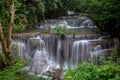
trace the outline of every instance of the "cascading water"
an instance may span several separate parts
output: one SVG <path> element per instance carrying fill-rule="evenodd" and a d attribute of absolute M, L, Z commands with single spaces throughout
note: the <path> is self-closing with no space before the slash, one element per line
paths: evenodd
<path fill-rule="evenodd" d="M 42 24 L 36 27 L 40 28 L 44 28 L 43 27 L 45 28 L 48 24 L 50 26 L 48 27 L 54 28 L 56 24 L 59 24 L 68 28 L 98 28 L 96 26 L 91 19 L 87 18 L 88 17 L 79 16 L 73 17 L 75 16 L 71 17 L 73 16 L 70 16 L 66 17 L 59 18 L 56 20 L 57 19 L 49 20 L 45 20 L 45 24 L 41 23 L 39 24 Z"/>
<path fill-rule="evenodd" d="M 73 44 L 72 50 L 71 63 L 72 65 L 70 66 L 74 67 L 79 63 L 81 63 L 85 61 L 90 61 L 94 64 L 98 64 L 94 61 L 97 61 L 98 59 L 99 58 L 93 60 L 93 56 L 97 56 L 97 58 L 99 54 L 99 56 L 105 56 L 102 54 L 106 52 L 106 49 L 112 50 L 110 49 L 112 45 L 111 42 L 112 41 L 104 40 L 103 40 L 99 38 L 100 39 L 92 40 L 85 40 L 75 41 Z"/>
<path fill-rule="evenodd" d="M 98 38 L 101 36 L 99 35 L 79 35 L 81 36 L 77 35 L 71 36 L 73 35 L 64 36 L 66 37 L 62 40 L 59 36 L 55 35 L 44 35 L 34 34 L 32 37 L 30 33 L 30 37 L 29 35 L 23 35 L 23 38 L 21 35 L 17 35 L 14 40 L 13 43 L 14 48 L 17 44 L 18 48 L 18 50 L 19 56 L 20 56 L 29 60 L 28 62 L 30 62 L 28 66 L 24 69 L 26 70 L 33 74 L 41 75 L 54 76 L 58 73 L 59 73 L 59 69 L 61 72 L 61 69 L 66 68 L 70 66 L 73 68 L 75 68 L 77 64 L 79 64 L 83 62 L 84 61 L 92 61 L 90 62 L 95 64 L 97 63 L 93 60 L 97 60 L 99 58 L 95 57 L 99 55 L 96 55 L 95 50 L 96 52 L 98 51 L 102 49 L 107 49 L 111 48 L 111 41 L 106 40 L 102 38 Z M 103 53 L 98 53 L 101 54 Z M 13 51 L 15 51 L 14 49 Z M 30 60 L 31 58 L 31 62 Z M 93 53 L 94 51 L 94 54 Z M 94 55 L 94 58 L 93 56 Z"/>
<path fill-rule="evenodd" d="M 109 56 L 111 55 L 112 49 L 100 49 L 102 50 L 98 50 L 91 52 L 91 64 L 93 64 L 97 65 L 101 63 L 101 62 L 106 60 L 108 57 Z"/>
<path fill-rule="evenodd" d="M 13 51 L 14 55 L 20 56 L 20 57 L 24 59 L 28 59 L 28 55 L 26 50 L 26 46 L 25 43 L 18 41 L 13 41 L 12 43 L 14 47 L 13 46 Z M 16 51 L 16 52 L 15 53 L 15 51 Z"/>
<path fill-rule="evenodd" d="M 52 76 L 57 77 L 59 76 L 59 78 L 61 77 L 62 69 L 71 66 L 69 67 L 75 68 L 76 66 L 77 65 L 85 61 L 89 61 L 93 64 L 98 64 L 98 60 L 97 62 L 99 56 L 106 56 L 102 54 L 108 51 L 104 50 L 107 49 L 111 48 L 111 44 L 112 46 L 110 39 L 107 39 L 105 36 L 103 37 L 102 38 L 100 34 L 95 34 L 88 35 L 90 34 L 80 35 L 66 35 L 63 40 L 60 36 L 56 35 L 41 34 L 37 33 L 35 34 L 18 34 L 14 36 L 13 47 L 13 53 L 17 53 L 15 51 L 17 45 L 18 47 L 18 55 L 28 60 L 28 66 L 24 69 L 28 71 L 29 71 L 30 74 L 44 75 L 54 77 Z M 62 18 L 57 20 L 46 20 L 46 24 L 53 27 L 54 25 L 59 23 L 65 25 L 70 28 L 94 28 L 96 27 L 90 19 L 83 17 L 77 17 L 79 16 L 72 18 L 70 17 L 64 18 L 64 21 Z M 78 19 L 75 19 L 76 18 Z"/>
<path fill-rule="evenodd" d="M 61 40 L 58 41 L 57 50 L 57 61 L 59 65 L 61 62 L 60 60 L 62 59 L 61 56 L 62 58 L 61 54 L 61 50 L 62 46 L 61 48 L 62 44 L 61 46 Z"/>
<path fill-rule="evenodd" d="M 31 43 L 29 44 L 36 44 L 37 42 L 37 46 L 36 49 L 34 48 L 35 49 L 34 56 L 33 54 L 32 59 L 30 63 L 25 69 L 25 70 L 28 69 L 27 71 L 31 72 L 28 74 L 36 74 L 41 76 L 42 75 L 50 75 L 50 74 L 46 72 L 50 71 L 51 71 L 51 72 L 55 70 L 56 69 L 60 69 L 60 68 L 57 63 L 52 59 L 54 58 L 49 57 L 49 53 L 46 49 L 45 43 L 44 40 L 43 41 L 39 35 L 38 37 L 36 37 L 30 38 Z M 34 47 L 33 45 L 32 48 Z M 52 76 L 54 76 L 53 74 Z"/>
<path fill-rule="evenodd" d="M 77 65 L 77 64 L 82 62 L 88 59 L 89 55 L 89 53 L 91 46 L 87 40 L 83 40 L 79 41 L 75 41 L 73 44 L 72 51 L 71 62 L 73 67 Z"/>

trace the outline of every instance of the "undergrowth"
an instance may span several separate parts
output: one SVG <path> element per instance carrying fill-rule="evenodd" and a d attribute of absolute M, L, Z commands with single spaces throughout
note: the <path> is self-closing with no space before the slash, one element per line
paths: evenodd
<path fill-rule="evenodd" d="M 0 73 L 0 80 L 18 80 L 18 77 L 16 76 L 18 73 L 22 74 L 21 68 L 25 65 L 25 62 L 23 60 L 19 60 L 19 61 L 14 64 L 14 65 L 6 67 L 6 68 L 3 69 L 5 70 L 1 70 Z"/>
<path fill-rule="evenodd" d="M 110 61 L 104 61 L 104 64 L 102 65 L 91 65 L 90 63 L 86 62 L 82 63 L 84 64 L 79 64 L 77 68 L 73 69 L 69 68 L 66 72 L 66 74 L 63 79 L 64 80 L 120 80 L 120 65 L 117 64 Z"/>
<path fill-rule="evenodd" d="M 20 59 L 18 61 L 17 59 L 14 63 L 14 65 L 6 67 L 6 68 L 3 69 L 5 70 L 1 70 L 0 73 L 0 80 L 48 80 L 50 79 L 46 79 L 39 77 L 35 76 L 31 76 L 26 73 L 28 72 L 23 71 L 22 68 L 24 68 L 26 64 L 26 62 L 24 60 Z"/>

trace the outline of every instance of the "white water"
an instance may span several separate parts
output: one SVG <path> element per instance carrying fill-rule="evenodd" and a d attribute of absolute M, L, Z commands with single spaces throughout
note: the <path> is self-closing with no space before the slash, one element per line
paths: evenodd
<path fill-rule="evenodd" d="M 58 69 L 61 67 L 57 64 L 59 63 L 57 63 L 53 60 L 54 59 L 49 56 L 49 53 L 46 49 L 45 42 L 42 40 L 40 36 L 32 38 L 29 39 L 32 40 L 37 41 L 37 45 L 39 45 L 39 47 L 37 47 L 37 48 L 30 63 L 27 67 L 28 70 L 26 71 L 29 71 L 30 74 L 37 74 L 39 76 L 47 74 L 47 71 L 53 71 L 54 69 Z M 39 44 L 38 42 L 39 40 Z M 34 43 L 36 43 L 35 41 Z M 48 75 L 50 75 L 49 73 Z"/>
<path fill-rule="evenodd" d="M 45 24 L 41 23 L 39 24 L 42 24 L 36 27 L 43 28 L 49 28 L 47 27 L 54 28 L 58 23 L 61 27 L 74 28 L 97 28 L 95 24 L 94 24 L 92 20 L 86 17 L 80 17 L 80 16 L 73 18 L 75 17 L 71 18 L 73 17 L 69 18 L 69 16 L 63 19 L 59 19 L 55 20 L 57 19 L 45 20 Z"/>
<path fill-rule="evenodd" d="M 13 41 L 12 43 L 14 47 L 13 46 L 13 51 L 14 55 L 15 55 L 19 56 L 24 59 L 28 59 L 28 55 L 26 50 L 26 46 L 25 43 L 18 41 Z M 17 52 L 14 52 L 15 51 Z"/>
<path fill-rule="evenodd" d="M 90 44 L 89 43 L 87 40 L 83 40 L 79 41 L 76 41 L 73 43 L 72 52 L 71 60 L 73 68 L 75 66 L 79 63 L 83 62 L 83 61 L 87 60 L 87 58 L 89 55 Z"/>
<path fill-rule="evenodd" d="M 99 38 L 100 39 L 92 40 L 84 40 L 74 41 L 72 49 L 71 64 L 73 65 L 71 65 L 74 69 L 76 66 L 77 65 L 85 61 L 89 61 L 93 64 L 97 64 L 98 61 L 96 61 L 100 58 L 97 58 L 99 56 L 97 55 L 101 56 L 105 56 L 101 53 L 105 53 L 107 51 L 105 50 L 111 48 L 111 43 L 109 41 L 103 40 Z M 93 55 L 96 56 L 98 56 L 95 58 L 97 59 L 93 59 Z"/>
<path fill-rule="evenodd" d="M 62 47 L 61 40 L 59 40 L 57 46 L 57 63 L 60 64 L 61 62 L 61 58 L 62 60 L 61 56 L 62 58 L 61 53 L 61 49 Z"/>
<path fill-rule="evenodd" d="M 112 49 L 98 49 L 98 50 L 91 52 L 91 64 L 95 64 L 96 65 L 101 63 L 99 62 L 105 61 L 106 57 L 110 56 L 110 54 L 112 51 Z"/>

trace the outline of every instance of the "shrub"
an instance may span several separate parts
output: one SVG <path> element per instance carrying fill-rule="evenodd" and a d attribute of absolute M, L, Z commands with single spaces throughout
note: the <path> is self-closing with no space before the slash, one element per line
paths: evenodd
<path fill-rule="evenodd" d="M 55 25 L 54 29 L 57 33 L 59 36 L 64 36 L 69 33 L 71 32 L 67 29 L 67 27 L 62 25 L 56 24 L 58 25 Z"/>
<path fill-rule="evenodd" d="M 24 30 L 25 24 L 24 26 L 21 22 L 20 24 L 13 24 L 13 31 L 16 32 L 23 32 Z"/>
<path fill-rule="evenodd" d="M 120 75 L 119 77 L 120 73 L 120 66 L 116 64 L 109 61 L 105 61 L 103 65 L 92 65 L 89 63 L 84 62 L 83 64 L 78 65 L 78 67 L 74 69 L 68 69 L 66 74 L 63 79 L 64 80 L 120 80 Z"/>
<path fill-rule="evenodd" d="M 0 71 L 0 80 L 16 80 L 18 78 L 15 76 L 17 73 L 21 73 L 22 72 L 21 69 L 25 64 L 22 60 L 20 60 L 12 66 L 10 66 L 6 67 L 3 71 Z"/>

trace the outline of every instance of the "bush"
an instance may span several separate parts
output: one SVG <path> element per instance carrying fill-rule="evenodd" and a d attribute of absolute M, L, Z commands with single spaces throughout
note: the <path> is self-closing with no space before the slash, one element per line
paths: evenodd
<path fill-rule="evenodd" d="M 20 24 L 13 24 L 13 31 L 16 32 L 22 32 L 26 29 L 24 29 L 25 24 L 24 26 L 21 22 Z"/>
<path fill-rule="evenodd" d="M 59 36 L 64 36 L 69 33 L 71 32 L 66 28 L 68 27 L 64 26 L 58 24 L 56 25 L 55 25 L 54 29 L 57 33 Z"/>
<path fill-rule="evenodd" d="M 25 66 L 26 62 L 22 60 L 18 59 L 15 61 L 14 62 L 15 64 L 11 66 L 9 66 L 5 68 L 3 69 L 5 70 L 1 70 L 0 73 L 0 80 L 51 80 L 49 78 L 45 79 L 41 77 L 33 76 L 28 75 L 27 72 L 23 71 L 22 70 L 23 67 Z"/>
<path fill-rule="evenodd" d="M 26 64 L 21 60 L 20 60 L 12 66 L 10 66 L 6 67 L 3 71 L 0 71 L 0 80 L 17 80 L 18 77 L 16 77 L 17 72 L 18 73 L 22 73 L 21 68 Z"/>
<path fill-rule="evenodd" d="M 74 69 L 68 69 L 66 74 L 63 79 L 64 80 L 120 80 L 120 75 L 119 77 L 120 73 L 120 66 L 109 61 L 105 61 L 103 65 L 91 65 L 90 63 L 86 63 L 86 62 L 82 64 L 78 65 L 78 67 Z"/>

